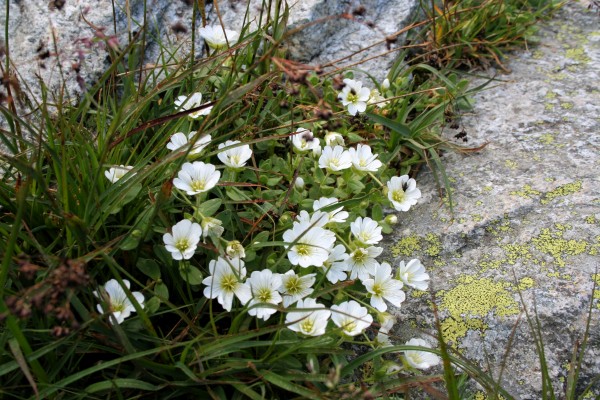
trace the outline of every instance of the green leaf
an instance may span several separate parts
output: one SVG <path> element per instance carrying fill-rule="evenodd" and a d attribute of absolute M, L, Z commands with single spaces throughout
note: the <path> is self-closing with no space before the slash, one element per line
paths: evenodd
<path fill-rule="evenodd" d="M 381 221 L 384 217 L 382 208 L 380 204 L 374 204 L 371 211 L 372 217 L 372 219 L 376 221 Z"/>
<path fill-rule="evenodd" d="M 167 285 L 162 282 L 160 282 L 155 285 L 154 290 L 155 294 L 159 296 L 160 296 L 160 298 L 164 300 L 168 300 L 169 298 L 169 291 Z"/>
<path fill-rule="evenodd" d="M 84 391 L 87 393 L 94 393 L 102 391 L 112 390 L 117 389 L 135 389 L 147 391 L 156 391 L 162 388 L 161 386 L 156 386 L 146 382 L 139 380 L 135 379 L 117 378 L 118 379 L 108 380 L 104 381 L 95 383 L 87 387 Z"/>
<path fill-rule="evenodd" d="M 264 379 L 273 384 L 289 392 L 295 393 L 306 398 L 315 398 L 315 393 L 304 387 L 294 383 L 281 376 L 270 371 L 258 371 L 264 375 L 262 375 Z"/>
<path fill-rule="evenodd" d="M 203 275 L 199 269 L 193 266 L 187 266 L 179 270 L 181 277 L 191 285 L 198 285 L 202 283 Z"/>
<path fill-rule="evenodd" d="M 210 217 L 214 215 L 218 210 L 222 204 L 222 200 L 218 198 L 214 198 L 216 199 L 211 199 L 204 202 L 198 207 L 197 212 L 201 214 L 206 217 Z"/>
<path fill-rule="evenodd" d="M 141 258 L 137 261 L 136 265 L 139 270 L 147 276 L 154 280 L 160 279 L 161 275 L 160 268 L 158 264 L 155 260 Z"/>
<path fill-rule="evenodd" d="M 155 296 L 154 296 L 149 299 L 149 300 L 145 302 L 144 307 L 145 311 L 149 314 L 154 314 L 159 309 L 161 302 L 159 298 Z"/>
<path fill-rule="evenodd" d="M 365 186 L 360 180 L 352 180 L 348 182 L 348 186 L 352 191 L 352 193 L 357 194 L 359 194 L 364 190 Z"/>

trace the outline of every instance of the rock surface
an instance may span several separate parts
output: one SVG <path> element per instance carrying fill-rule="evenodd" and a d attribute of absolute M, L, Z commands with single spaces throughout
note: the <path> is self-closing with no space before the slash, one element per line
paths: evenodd
<path fill-rule="evenodd" d="M 600 257 L 600 91 L 600 44 L 599 17 L 579 3 L 569 3 L 553 20 L 542 24 L 538 37 L 539 43 L 526 51 L 511 56 L 508 65 L 513 73 L 496 77 L 501 80 L 475 96 L 474 112 L 460 120 L 468 134 L 469 147 L 489 143 L 483 151 L 471 155 L 447 154 L 444 161 L 451 183 L 454 214 L 440 200 L 432 173 L 421 174 L 416 180 L 424 196 L 413 211 L 398 216 L 401 221 L 387 243 L 387 258 L 394 263 L 419 257 L 428 268 L 432 279 L 429 293 L 408 299 L 398 314 L 397 340 L 401 343 L 415 335 L 415 329 L 433 333 L 434 322 L 431 301 L 436 302 L 445 338 L 467 358 L 477 363 L 497 379 L 501 366 L 505 362 L 502 384 L 516 399 L 540 399 L 542 388 L 540 366 L 524 309 L 532 315 L 536 306 L 539 315 L 549 373 L 558 397 L 562 397 L 573 351 L 577 342 L 582 339 L 591 301 L 593 306 L 590 340 L 586 351 L 579 392 L 600 372 L 600 332 L 598 320 L 600 309 Z M 596 382 L 589 397 L 600 396 L 600 383 Z M 449 141 L 459 131 L 447 130 Z M 480 391 L 475 398 L 486 398 Z"/>
<path fill-rule="evenodd" d="M 157 63 L 160 45 L 170 48 L 173 56 L 168 62 L 176 62 L 191 52 L 192 1 L 176 0 L 133 0 L 125 1 L 99 0 L 91 2 L 85 0 L 15 1 L 0 0 L 0 25 L 4 26 L 8 16 L 9 45 L 8 50 L 23 91 L 32 94 L 34 101 L 41 98 L 40 79 L 47 85 L 52 95 L 63 94 L 67 98 L 76 99 L 105 72 L 110 63 L 110 47 L 123 50 L 137 32 L 145 26 L 145 48 L 143 65 Z M 287 45 L 293 59 L 313 64 L 323 64 L 345 57 L 349 57 L 334 67 L 349 66 L 387 51 L 385 37 L 397 32 L 409 23 L 418 9 L 418 0 L 390 1 L 383 0 L 345 1 L 307 0 L 290 3 L 289 26 L 300 27 L 307 22 L 327 19 L 296 33 Z M 246 1 L 224 0 L 217 3 L 221 19 L 227 28 L 240 30 L 246 13 Z M 397 52 L 392 52 L 386 56 L 360 65 L 379 80 L 383 80 Z M 260 17 L 262 0 L 251 0 L 248 6 L 249 20 L 255 22 Z M 208 25 L 219 24 L 217 8 L 210 2 L 206 11 Z M 200 37 L 196 36 L 195 57 L 201 56 L 203 47 Z M 1 31 L 0 43 L 5 44 L 4 30 Z M 198 15 L 197 27 L 202 23 Z M 5 13 L 7 1 L 9 13 Z"/>

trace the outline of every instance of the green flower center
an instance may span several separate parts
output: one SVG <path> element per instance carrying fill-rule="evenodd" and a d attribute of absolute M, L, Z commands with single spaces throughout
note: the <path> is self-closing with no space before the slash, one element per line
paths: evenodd
<path fill-rule="evenodd" d="M 400 203 L 404 201 L 405 199 L 405 192 L 400 189 L 395 191 L 392 194 L 392 200 Z"/>
<path fill-rule="evenodd" d="M 175 243 L 175 248 L 181 252 L 183 252 L 189 248 L 190 247 L 190 243 L 188 239 L 189 238 L 180 238 L 182 239 L 178 239 Z"/>
<path fill-rule="evenodd" d="M 257 291 L 256 298 L 261 302 L 266 303 L 271 301 L 272 297 L 272 291 L 268 288 L 261 288 Z"/>
<path fill-rule="evenodd" d="M 297 253 L 301 256 L 306 256 L 310 255 L 311 251 L 310 250 L 310 246 L 305 244 L 299 244 L 295 246 L 296 250 Z"/>
<path fill-rule="evenodd" d="M 375 296 L 381 297 L 383 295 L 384 291 L 384 289 L 381 284 L 377 283 L 375 285 L 374 283 L 372 290 Z"/>
<path fill-rule="evenodd" d="M 202 180 L 194 180 L 196 181 L 192 181 L 190 187 L 195 191 L 202 191 L 205 189 L 206 185 L 206 181 Z"/>
<path fill-rule="evenodd" d="M 347 97 L 347 101 L 351 103 L 355 103 L 358 102 L 359 98 L 358 94 L 356 94 L 356 93 L 352 91 L 348 93 Z"/>
<path fill-rule="evenodd" d="M 343 329 L 346 331 L 351 332 L 355 330 L 357 325 L 355 320 L 346 322 L 343 326 Z"/>
<path fill-rule="evenodd" d="M 220 284 L 224 291 L 229 292 L 233 292 L 238 282 L 237 278 L 232 274 L 227 274 L 229 275 L 224 275 L 221 280 Z"/>
<path fill-rule="evenodd" d="M 230 156 L 230 163 L 235 165 L 239 165 L 240 163 L 240 156 L 238 155 L 234 155 Z"/>
<path fill-rule="evenodd" d="M 300 324 L 301 329 L 305 332 L 309 333 L 313 331 L 315 325 L 313 320 L 309 318 L 305 318 Z"/>
<path fill-rule="evenodd" d="M 302 290 L 302 283 L 300 278 L 296 276 L 294 276 L 287 280 L 285 287 L 286 291 L 290 294 L 297 294 L 301 292 Z"/>
<path fill-rule="evenodd" d="M 111 308 L 113 312 L 122 312 L 125 310 L 125 306 L 124 302 L 118 302 L 114 303 L 111 303 Z"/>
<path fill-rule="evenodd" d="M 364 263 L 368 257 L 368 252 L 363 249 L 358 249 L 353 253 L 352 257 L 355 262 L 360 263 Z"/>

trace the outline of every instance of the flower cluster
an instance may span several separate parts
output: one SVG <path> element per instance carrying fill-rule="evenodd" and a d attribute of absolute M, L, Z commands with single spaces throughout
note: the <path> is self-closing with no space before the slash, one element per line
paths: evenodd
<path fill-rule="evenodd" d="M 369 89 L 363 86 L 362 82 L 347 78 L 343 80 L 345 86 L 338 95 L 338 99 L 342 102 L 342 105 L 347 108 L 349 114 L 353 116 L 366 111 L 368 105 L 375 105 L 379 107 L 382 107 L 386 105 L 385 99 L 381 94 L 378 89 Z M 382 84 L 382 89 L 386 89 L 389 88 L 389 80 L 386 78 Z"/>

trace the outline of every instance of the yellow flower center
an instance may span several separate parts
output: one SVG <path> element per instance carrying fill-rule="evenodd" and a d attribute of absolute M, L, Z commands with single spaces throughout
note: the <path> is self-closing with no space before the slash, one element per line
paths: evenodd
<path fill-rule="evenodd" d="M 266 303 L 271 301 L 272 297 L 272 291 L 268 288 L 260 288 L 256 294 L 256 298 L 261 302 Z"/>
<path fill-rule="evenodd" d="M 375 285 L 374 283 L 372 290 L 375 296 L 381 297 L 383 295 L 384 291 L 384 290 L 381 284 L 377 283 Z"/>
<path fill-rule="evenodd" d="M 190 243 L 188 239 L 189 238 L 181 238 L 175 242 L 175 248 L 181 252 L 183 252 L 189 248 L 190 247 Z"/>
<path fill-rule="evenodd" d="M 306 256 L 310 255 L 311 251 L 310 250 L 310 246 L 305 244 L 299 244 L 295 246 L 296 252 L 301 256 Z"/>
<path fill-rule="evenodd" d="M 309 333 L 313 331 L 315 325 L 313 320 L 309 318 L 305 318 L 300 324 L 302 331 Z"/>
<path fill-rule="evenodd" d="M 346 331 L 351 332 L 355 330 L 357 325 L 355 320 L 352 320 L 347 322 L 343 325 L 343 329 Z"/>
<path fill-rule="evenodd" d="M 238 155 L 234 155 L 230 156 L 230 163 L 235 165 L 239 165 L 240 163 L 240 156 Z"/>
<path fill-rule="evenodd" d="M 392 200 L 400 203 L 404 201 L 405 199 L 405 192 L 400 189 L 399 190 L 395 190 L 392 194 Z"/>
<path fill-rule="evenodd" d="M 348 93 L 347 97 L 347 101 L 351 103 L 353 103 L 358 102 L 359 98 L 358 94 L 357 94 L 353 91 L 352 91 Z"/>
<path fill-rule="evenodd" d="M 352 257 L 355 262 L 360 263 L 364 263 L 368 257 L 368 252 L 363 249 L 358 249 L 353 253 Z"/>
<path fill-rule="evenodd" d="M 224 291 L 229 292 L 233 292 L 238 282 L 237 278 L 232 274 L 227 274 L 229 275 L 224 275 L 221 280 L 220 284 Z"/>
<path fill-rule="evenodd" d="M 202 180 L 194 180 L 196 181 L 192 181 L 190 187 L 195 191 L 202 191 L 205 189 L 206 185 L 206 181 Z"/>
<path fill-rule="evenodd" d="M 294 276 L 287 280 L 285 287 L 286 291 L 290 294 L 297 294 L 301 292 L 302 290 L 302 285 L 301 280 L 298 276 Z"/>

